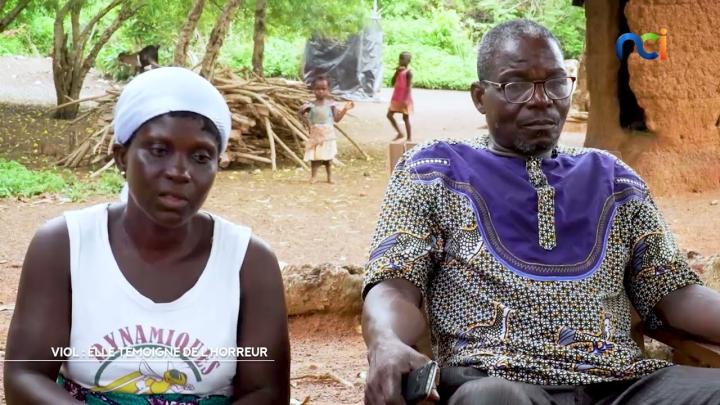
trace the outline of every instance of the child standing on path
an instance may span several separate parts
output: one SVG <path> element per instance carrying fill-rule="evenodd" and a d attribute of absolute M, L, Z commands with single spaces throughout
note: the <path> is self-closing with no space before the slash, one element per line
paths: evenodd
<path fill-rule="evenodd" d="M 327 182 L 333 184 L 331 169 L 331 163 L 337 153 L 336 136 L 334 128 L 334 124 L 342 119 L 348 110 L 355 106 L 352 102 L 346 103 L 342 108 L 338 109 L 336 103 L 329 98 L 329 88 L 328 77 L 319 74 L 312 82 L 312 89 L 316 100 L 302 106 L 299 112 L 300 116 L 310 129 L 310 136 L 306 146 L 304 160 L 311 162 L 311 183 L 315 183 L 318 168 L 324 164 L 327 174 Z"/>
<path fill-rule="evenodd" d="M 403 138 L 403 136 L 394 117 L 394 113 L 402 113 L 407 136 L 407 141 L 411 142 L 411 127 L 409 117 L 413 109 L 413 103 L 411 94 L 412 80 L 412 73 L 408 67 L 411 60 L 411 54 L 408 52 L 402 52 L 399 57 L 399 66 L 397 67 L 391 82 L 394 88 L 389 109 L 388 110 L 387 117 L 390 121 L 397 134 L 393 141 L 397 141 Z"/>

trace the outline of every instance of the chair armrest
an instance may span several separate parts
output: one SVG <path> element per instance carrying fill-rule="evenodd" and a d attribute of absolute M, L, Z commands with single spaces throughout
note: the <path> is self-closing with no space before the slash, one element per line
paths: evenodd
<path fill-rule="evenodd" d="M 665 327 L 660 329 L 652 331 L 648 330 L 644 331 L 646 335 L 656 340 L 674 348 L 675 354 L 673 359 L 676 363 L 699 366 L 716 368 L 720 368 L 720 345 L 706 342 L 699 338 L 669 327 Z"/>

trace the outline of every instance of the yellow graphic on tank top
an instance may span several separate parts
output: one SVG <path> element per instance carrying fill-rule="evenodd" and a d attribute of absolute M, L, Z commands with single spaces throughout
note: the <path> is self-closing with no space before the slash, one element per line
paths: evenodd
<path fill-rule="evenodd" d="M 174 393 L 194 390 L 193 386 L 187 383 L 187 374 L 171 367 L 169 363 L 162 375 L 156 372 L 149 366 L 147 362 L 143 361 L 139 366 L 139 370 L 118 378 L 105 386 L 94 386 L 90 390 L 102 392 L 117 392 L 135 394 L 155 394 Z"/>

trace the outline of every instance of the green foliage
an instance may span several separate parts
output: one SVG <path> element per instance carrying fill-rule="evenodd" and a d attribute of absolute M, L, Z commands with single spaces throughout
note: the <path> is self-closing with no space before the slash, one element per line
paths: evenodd
<path fill-rule="evenodd" d="M 23 38 L 18 35 L 14 35 L 10 36 L 0 37 L 0 56 L 11 55 L 19 55 L 32 53 L 28 49 L 25 41 L 23 41 Z"/>
<path fill-rule="evenodd" d="M 545 0 L 546 5 L 542 14 L 539 19 L 541 23 L 548 27 L 559 40 L 562 46 L 566 58 L 579 58 L 583 51 L 586 26 L 586 22 L 584 9 L 579 7 L 568 6 L 569 2 L 562 0 Z"/>
<path fill-rule="evenodd" d="M 50 51 L 52 47 L 53 37 L 53 27 L 54 19 L 46 9 L 27 7 L 18 17 L 5 32 L 0 33 L 0 55 L 47 55 Z"/>
<path fill-rule="evenodd" d="M 119 193 L 124 182 L 122 176 L 114 169 L 106 171 L 96 179 L 92 180 L 81 181 L 69 171 L 45 170 L 31 170 L 17 162 L 0 159 L 0 198 L 20 197 L 25 198 L 47 193 L 54 194 L 61 194 L 74 201 L 81 200 L 91 195 L 101 194 L 106 195 L 114 195 Z"/>
<path fill-rule="evenodd" d="M 566 58 L 578 58 L 582 52 L 585 30 L 585 17 L 583 8 L 572 6 L 570 1 L 566 0 L 480 0 L 467 7 L 466 11 L 468 18 L 466 23 L 473 33 L 473 38 L 479 40 L 481 36 L 496 24 L 519 18 L 525 18 L 539 22 L 548 28 L 560 41 Z"/>
<path fill-rule="evenodd" d="M 380 0 L 385 43 L 384 52 L 385 84 L 389 85 L 400 50 L 413 53 L 414 87 L 466 89 L 475 78 L 475 49 L 477 41 L 495 24 L 515 18 L 528 18 L 544 24 L 558 37 L 567 58 L 577 58 L 582 52 L 585 29 L 584 8 L 571 6 L 571 0 Z M 305 40 L 315 33 L 341 40 L 358 31 L 368 16 L 370 0 L 324 0 L 320 1 L 270 0 L 268 4 L 267 37 L 264 66 L 266 75 L 299 79 Z M 131 70 L 117 63 L 117 54 L 126 51 L 137 51 L 149 44 L 160 45 L 160 64 L 169 64 L 172 60 L 176 37 L 193 0 L 143 0 L 144 7 L 116 33 L 102 50 L 96 61 L 97 69 L 117 79 L 127 79 Z M 50 2 L 36 2 L 26 9 L 10 28 L 16 30 L 10 35 L 0 34 L 0 55 L 13 54 L 48 55 L 52 45 L 54 10 Z M 238 68 L 250 68 L 253 43 L 254 0 L 246 0 L 234 23 L 221 51 L 220 62 Z M 207 39 L 224 2 L 207 0 L 198 29 L 198 35 L 191 45 L 191 52 L 202 57 Z M 91 0 L 83 11 L 83 20 L 107 2 Z"/>
<path fill-rule="evenodd" d="M 113 167 L 111 170 L 107 170 L 100 174 L 100 176 L 95 180 L 89 183 L 84 184 L 91 184 L 91 193 L 114 195 L 120 193 L 125 181 L 123 177 L 117 169 Z"/>
<path fill-rule="evenodd" d="M 290 79 L 300 79 L 300 69 L 304 48 L 305 40 L 298 36 L 289 39 L 271 36 L 266 39 L 264 58 L 264 72 L 267 77 L 284 77 Z M 251 69 L 251 62 L 253 47 L 252 34 L 232 32 L 229 36 L 220 58 L 220 62 L 228 65 L 235 69 Z"/>
<path fill-rule="evenodd" d="M 286 35 L 301 37 L 309 37 L 313 35 L 323 35 L 335 38 L 343 39 L 352 34 L 360 31 L 369 11 L 366 0 L 307 1 L 289 0 L 269 0 L 268 5 L 268 12 L 267 17 L 268 33 L 272 36 L 286 37 Z M 245 10 L 254 10 L 254 0 Z M 252 17 L 247 23 L 252 27 Z M 253 17 L 252 12 L 245 15 Z"/>
<path fill-rule="evenodd" d="M 425 17 L 412 20 L 408 20 L 398 17 L 393 17 L 383 20 L 382 24 L 386 43 L 391 45 L 404 44 L 410 47 L 418 46 L 418 44 L 437 48 L 453 55 L 465 55 L 469 52 L 472 53 L 473 43 L 469 37 L 469 32 L 464 29 L 461 18 L 454 10 L 437 9 L 430 17 Z"/>
<path fill-rule="evenodd" d="M 398 16 L 385 18 L 382 22 L 386 45 L 383 51 L 384 67 L 384 81 L 386 86 L 390 86 L 390 81 L 397 65 L 400 51 L 408 51 L 413 55 L 411 66 L 413 73 L 413 86 L 421 88 L 467 90 L 475 77 L 474 47 L 469 31 L 465 29 L 460 16 L 456 11 L 438 8 L 428 14 L 411 20 Z"/>
<path fill-rule="evenodd" d="M 413 55 L 412 63 L 414 86 L 427 88 L 466 89 L 476 79 L 475 58 L 476 43 L 489 29 L 499 23 L 518 18 L 526 18 L 537 21 L 546 26 L 559 38 L 566 58 L 578 58 L 582 52 L 585 30 L 584 8 L 571 6 L 570 0 L 457 0 L 452 2 L 437 0 L 407 0 L 389 2 L 383 9 L 383 26 L 386 46 L 384 50 L 385 84 L 389 85 L 400 51 L 410 51 Z"/>
<path fill-rule="evenodd" d="M 68 185 L 63 177 L 54 171 L 32 171 L 17 162 L 0 159 L 0 198 L 15 197 L 28 197 L 43 193 L 48 193 L 58 192 L 64 189 Z"/>
<path fill-rule="evenodd" d="M 384 50 L 384 82 L 386 86 L 390 86 L 390 82 L 398 62 L 398 54 L 411 48 L 412 60 L 410 66 L 413 73 L 413 87 L 436 89 L 467 90 L 475 79 L 475 61 L 472 55 L 463 56 L 450 54 L 440 49 L 425 45 L 416 46 L 409 48 L 404 45 L 387 45 Z"/>

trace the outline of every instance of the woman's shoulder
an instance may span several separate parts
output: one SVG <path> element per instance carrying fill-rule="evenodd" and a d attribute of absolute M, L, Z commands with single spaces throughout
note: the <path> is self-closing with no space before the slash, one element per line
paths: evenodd
<path fill-rule="evenodd" d="M 217 225 L 223 228 L 231 229 L 235 229 L 246 233 L 251 236 L 252 230 L 249 226 L 242 224 L 236 222 L 228 219 L 221 215 L 212 212 L 206 211 L 200 211 L 199 215 L 204 215 L 212 221 L 217 223 Z"/>
<path fill-rule="evenodd" d="M 111 204 L 107 203 L 101 203 L 64 211 L 62 215 L 66 219 L 70 218 L 87 217 L 93 217 L 103 215 L 105 215 Z"/>
<path fill-rule="evenodd" d="M 235 237 L 240 239 L 242 243 L 246 245 L 246 255 L 258 255 L 263 256 L 270 255 L 274 256 L 272 249 L 268 243 L 258 236 L 254 234 L 251 227 L 227 219 L 220 215 L 209 212 L 203 212 L 210 216 L 216 225 L 216 229 L 219 229 L 224 236 L 231 232 Z"/>
<path fill-rule="evenodd" d="M 34 240 L 46 244 L 55 244 L 68 239 L 68 227 L 65 215 L 60 215 L 47 221 L 39 227 L 35 233 Z"/>
<path fill-rule="evenodd" d="M 43 241 L 50 241 L 58 239 L 68 239 L 68 233 L 69 225 L 80 220 L 94 221 L 98 215 L 102 215 L 108 204 L 97 204 L 89 206 L 65 211 L 60 215 L 49 220 L 40 226 L 35 233 L 35 237 Z"/>
<path fill-rule="evenodd" d="M 221 244 L 228 244 L 225 246 L 235 245 L 236 249 L 240 245 L 240 250 L 244 251 L 243 267 L 249 265 L 254 268 L 254 264 L 261 263 L 264 265 L 268 263 L 277 263 L 277 259 L 273 250 L 269 244 L 261 238 L 253 233 L 251 227 L 231 221 L 217 214 L 206 212 L 216 224 L 216 228 L 223 235 Z"/>
<path fill-rule="evenodd" d="M 53 218 L 41 225 L 36 231 L 32 239 L 28 248 L 24 269 L 28 265 L 34 263 L 38 263 L 42 264 L 38 266 L 29 266 L 37 268 L 33 272 L 44 273 L 48 271 L 54 272 L 59 268 L 69 267 L 70 245 L 70 237 L 67 222 L 65 217 L 62 215 Z M 32 256 L 32 261 L 28 258 Z"/>
<path fill-rule="evenodd" d="M 251 279 L 255 279 L 260 278 L 264 279 L 274 277 L 273 272 L 280 272 L 279 262 L 276 255 L 268 243 L 256 235 L 252 235 L 249 242 L 242 267 L 242 272 L 247 275 L 250 274 Z"/>

